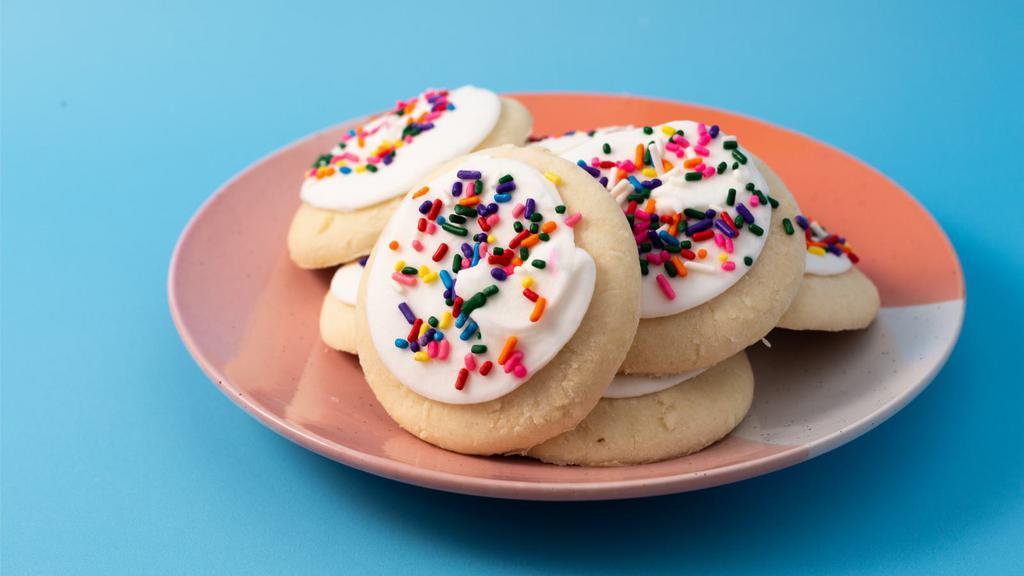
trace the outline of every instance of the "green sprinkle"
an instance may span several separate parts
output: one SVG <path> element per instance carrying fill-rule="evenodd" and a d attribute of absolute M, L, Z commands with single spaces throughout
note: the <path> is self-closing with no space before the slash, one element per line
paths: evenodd
<path fill-rule="evenodd" d="M 755 186 L 754 183 L 751 182 L 746 184 L 745 189 L 752 192 L 755 190 Z"/>
<path fill-rule="evenodd" d="M 453 225 L 447 222 L 445 222 L 440 225 L 444 230 L 452 234 L 459 236 L 467 236 L 469 231 L 465 228 Z"/>
<path fill-rule="evenodd" d="M 758 197 L 762 204 L 769 204 L 767 198 L 762 191 L 758 190 L 754 190 L 754 194 Z"/>
<path fill-rule="evenodd" d="M 550 240 L 550 235 L 543 232 L 539 234 L 539 239 L 544 242 L 546 242 Z"/>
<path fill-rule="evenodd" d="M 535 259 L 531 261 L 531 265 L 536 268 L 540 269 L 544 269 L 546 266 L 546 262 L 543 260 L 539 259 Z"/>
<path fill-rule="evenodd" d="M 698 181 L 702 180 L 703 176 L 702 172 L 687 172 L 685 175 L 685 181 Z"/>
<path fill-rule="evenodd" d="M 737 228 L 742 228 L 743 223 L 745 222 L 742 216 L 737 214 L 734 218 L 734 223 Z"/>
<path fill-rule="evenodd" d="M 325 154 L 318 157 L 316 161 L 313 163 L 313 167 L 316 168 L 323 167 L 329 165 L 330 161 L 332 157 L 330 154 Z"/>
<path fill-rule="evenodd" d="M 651 251 L 653 247 L 652 243 L 650 241 L 646 241 L 641 243 L 639 248 L 641 253 L 646 253 Z"/>
<path fill-rule="evenodd" d="M 408 266 L 406 266 L 402 268 L 401 273 L 404 275 L 414 275 L 418 274 L 418 269 L 414 267 Z"/>
<path fill-rule="evenodd" d="M 523 231 L 524 227 L 522 223 L 520 221 L 516 220 L 513 224 L 513 228 L 515 232 L 519 233 Z"/>
<path fill-rule="evenodd" d="M 481 195 L 483 191 L 483 184 L 482 180 L 478 180 L 474 181 L 474 189 L 475 195 Z"/>
<path fill-rule="evenodd" d="M 684 215 L 690 218 L 701 220 L 706 218 L 705 212 L 691 208 L 684 208 Z"/>
<path fill-rule="evenodd" d="M 476 215 L 476 211 L 472 207 L 457 204 L 453 207 L 456 214 L 467 217 L 472 217 Z"/>
<path fill-rule="evenodd" d="M 647 260 L 641 258 L 640 263 L 641 273 L 645 276 L 649 274 L 649 264 Z"/>
<path fill-rule="evenodd" d="M 688 240 L 684 240 L 680 241 L 680 248 L 683 249 L 690 249 L 692 245 L 692 242 Z"/>
<path fill-rule="evenodd" d="M 732 156 L 741 164 L 747 164 L 747 157 L 737 149 L 732 150 Z"/>
<path fill-rule="evenodd" d="M 749 256 L 745 256 L 743 260 L 744 264 L 749 267 L 753 264 L 753 258 Z"/>
<path fill-rule="evenodd" d="M 645 148 L 644 157 L 644 164 L 646 165 L 653 166 L 653 162 L 649 148 Z"/>
<path fill-rule="evenodd" d="M 519 255 L 520 259 L 524 261 L 528 259 L 529 253 L 529 249 L 526 247 L 520 247 L 519 250 Z"/>
<path fill-rule="evenodd" d="M 466 217 L 461 215 L 453 214 L 448 216 L 447 221 L 458 224 L 464 224 L 466 221 Z"/>
<path fill-rule="evenodd" d="M 446 305 L 450 307 L 454 305 L 454 300 L 450 299 L 446 299 L 445 302 Z"/>
<path fill-rule="evenodd" d="M 782 222 L 785 231 L 787 235 L 793 235 L 795 230 L 792 223 L 789 218 L 784 218 Z"/>
<path fill-rule="evenodd" d="M 531 222 L 539 222 L 543 220 L 543 214 L 542 214 L 538 212 L 534 212 L 530 217 Z"/>
<path fill-rule="evenodd" d="M 347 145 L 347 143 L 345 142 L 340 142 L 336 145 L 340 148 L 339 149 L 343 150 L 346 149 Z"/>
<path fill-rule="evenodd" d="M 540 225 L 538 223 L 534 222 L 535 223 L 531 223 L 529 229 L 530 233 L 534 234 L 538 233 L 540 229 Z"/>
<path fill-rule="evenodd" d="M 717 166 L 717 167 L 716 171 L 719 175 L 724 173 L 728 167 L 727 163 L 725 162 L 720 162 Z"/>
<path fill-rule="evenodd" d="M 556 213 L 560 214 L 564 214 L 565 213 L 567 209 L 565 205 L 559 205 L 555 207 L 555 209 Z"/>
<path fill-rule="evenodd" d="M 764 231 L 763 229 L 756 224 L 752 223 L 748 226 L 749 230 L 756 235 L 759 236 L 763 235 Z"/>
<path fill-rule="evenodd" d="M 439 322 L 437 318 L 433 316 L 430 316 L 427 321 L 427 323 L 431 326 L 436 328 L 437 327 Z"/>
<path fill-rule="evenodd" d="M 499 256 L 503 254 L 504 250 L 503 248 L 499 247 L 494 247 L 492 251 L 495 256 Z"/>
<path fill-rule="evenodd" d="M 375 173 L 378 170 L 376 166 L 371 164 L 367 164 L 366 167 L 367 171 Z"/>
<path fill-rule="evenodd" d="M 736 140 L 723 140 L 723 148 L 727 150 L 732 150 L 737 149 L 738 141 Z"/>
<path fill-rule="evenodd" d="M 606 143 L 605 142 L 602 146 L 602 151 L 606 154 L 610 154 L 611 152 L 611 148 L 610 144 Z"/>
<path fill-rule="evenodd" d="M 484 288 L 482 291 L 483 294 L 488 297 L 496 295 L 499 291 L 499 288 L 495 285 L 492 284 Z"/>
<path fill-rule="evenodd" d="M 736 191 L 734 188 L 730 188 L 728 192 L 726 203 L 730 206 L 735 206 Z"/>
<path fill-rule="evenodd" d="M 653 133 L 653 128 L 649 126 L 644 126 L 643 129 L 644 134 L 649 135 Z"/>
<path fill-rule="evenodd" d="M 770 196 L 767 196 L 768 201 L 771 207 L 774 209 L 778 208 L 780 204 L 779 201 Z"/>
<path fill-rule="evenodd" d="M 453 272 L 460 272 L 462 265 L 462 254 L 455 254 L 452 264 L 452 268 Z"/>
<path fill-rule="evenodd" d="M 681 252 L 682 248 L 680 245 L 672 246 L 674 245 L 668 244 L 666 243 L 664 247 L 665 250 L 671 253 L 677 253 Z"/>
<path fill-rule="evenodd" d="M 734 162 L 732 165 L 732 169 L 735 170 L 736 170 L 739 168 L 739 164 L 738 162 Z"/>
<path fill-rule="evenodd" d="M 513 180 L 513 177 L 509 174 L 507 174 L 498 179 L 499 184 L 503 184 L 509 182 Z"/>
<path fill-rule="evenodd" d="M 487 346 L 481 344 L 471 345 L 471 352 L 475 354 L 483 354 L 487 352 Z"/>

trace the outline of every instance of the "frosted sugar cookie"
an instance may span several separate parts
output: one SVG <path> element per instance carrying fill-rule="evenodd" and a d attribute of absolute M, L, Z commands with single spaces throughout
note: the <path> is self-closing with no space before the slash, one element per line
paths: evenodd
<path fill-rule="evenodd" d="M 366 257 L 339 267 L 332 278 L 328 292 L 325 296 L 321 311 L 319 324 L 322 339 L 329 346 L 337 350 L 353 354 L 356 353 L 356 330 L 355 326 L 357 294 L 363 269 L 366 262 Z"/>
<path fill-rule="evenodd" d="M 656 126 L 636 128 L 600 135 L 560 154 L 577 164 L 607 189 L 625 212 L 639 256 L 641 271 L 641 319 L 635 340 L 622 367 L 623 373 L 673 374 L 710 366 L 738 353 L 767 334 L 789 306 L 799 287 L 804 265 L 802 238 L 790 231 L 797 204 L 776 174 L 740 146 L 736 138 L 721 131 L 718 126 L 689 121 L 675 121 Z"/>
<path fill-rule="evenodd" d="M 614 126 L 585 131 L 571 131 L 555 136 L 551 136 L 531 139 L 530 146 L 538 146 L 544 148 L 553 153 L 560 155 L 569 150 L 597 138 L 616 132 L 632 129 L 632 126 Z"/>
<path fill-rule="evenodd" d="M 639 267 L 622 211 L 593 179 L 568 162 L 541 149 L 504 147 L 479 152 L 455 161 L 406 196 L 375 246 L 364 273 L 357 308 L 358 353 L 369 385 L 387 412 L 405 429 L 427 442 L 462 453 L 483 454 L 519 452 L 575 427 L 598 402 L 624 358 L 634 334 L 639 315 Z"/>
<path fill-rule="evenodd" d="M 744 351 L 709 368 L 676 375 L 660 376 L 617 376 L 595 409 L 574 429 L 530 449 L 526 455 L 551 463 L 596 466 L 615 466 L 653 462 L 686 455 L 703 449 L 724 437 L 742 421 L 752 402 L 754 380 L 752 371 Z"/>
<path fill-rule="evenodd" d="M 445 162 L 474 150 L 509 143 L 522 144 L 530 132 L 532 121 L 530 114 L 519 102 L 473 86 L 464 86 L 453 90 L 429 90 L 410 100 L 398 102 L 393 109 L 348 132 L 337 145 L 317 158 L 306 174 L 300 192 L 302 202 L 292 221 L 288 236 L 288 245 L 293 262 L 304 268 L 322 268 L 349 261 L 368 252 L 405 192 Z"/>
<path fill-rule="evenodd" d="M 878 290 L 870 279 L 854 266 L 860 259 L 848 245 L 845 238 L 829 232 L 816 221 L 812 221 L 801 215 L 796 217 L 796 222 L 805 238 L 806 246 L 806 263 L 804 277 L 798 293 L 792 304 L 779 321 L 779 327 L 796 330 L 840 331 L 866 328 L 877 315 L 880 305 Z"/>

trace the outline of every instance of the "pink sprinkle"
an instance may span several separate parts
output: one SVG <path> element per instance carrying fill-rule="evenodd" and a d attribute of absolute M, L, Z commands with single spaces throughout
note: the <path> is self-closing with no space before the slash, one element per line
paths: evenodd
<path fill-rule="evenodd" d="M 680 147 L 680 146 L 674 142 L 670 141 L 668 141 L 665 145 L 666 149 L 670 151 L 675 151 L 681 148 Z"/>
<path fill-rule="evenodd" d="M 410 135 L 409 135 L 404 138 L 405 143 L 410 143 L 413 141 L 413 137 Z"/>
<path fill-rule="evenodd" d="M 436 232 L 437 226 L 435 222 L 431 221 L 432 222 L 428 222 L 426 233 L 429 234 L 433 234 Z"/>
<path fill-rule="evenodd" d="M 660 288 L 667 299 L 671 300 L 675 299 L 676 295 L 668 280 L 664 275 L 659 273 L 656 277 L 657 282 Z"/>
<path fill-rule="evenodd" d="M 307 177 L 314 177 L 316 174 L 317 170 L 316 169 L 312 169 L 308 172 Z"/>
<path fill-rule="evenodd" d="M 511 264 L 503 268 L 505 272 L 508 276 L 510 276 L 514 275 L 514 268 Z"/>
<path fill-rule="evenodd" d="M 702 172 L 708 167 L 703 163 L 701 163 L 696 165 L 693 169 L 698 172 Z"/>
<path fill-rule="evenodd" d="M 437 341 L 431 340 L 427 346 L 427 353 L 430 358 L 436 358 L 438 353 L 438 345 Z"/>
<path fill-rule="evenodd" d="M 406 275 L 402 274 L 398 272 L 392 273 L 392 279 L 397 282 L 404 285 L 412 287 L 416 285 L 417 281 L 416 276 Z"/>
<path fill-rule="evenodd" d="M 703 123 L 699 123 L 698 126 L 698 133 L 701 134 L 705 134 L 707 133 L 707 129 L 705 124 Z"/>
<path fill-rule="evenodd" d="M 526 377 L 527 371 L 525 367 L 521 364 L 517 364 L 513 369 L 513 372 L 516 377 L 521 379 Z"/>
<path fill-rule="evenodd" d="M 703 145 L 699 145 L 694 147 L 694 152 L 699 155 L 705 157 L 709 155 L 708 149 Z"/>
<path fill-rule="evenodd" d="M 414 250 L 418 251 L 418 252 L 423 250 L 423 246 L 421 242 L 417 239 L 414 239 L 411 243 L 412 246 Z"/>
<path fill-rule="evenodd" d="M 518 218 L 525 212 L 525 206 L 521 203 L 517 203 L 513 209 L 512 214 L 514 218 Z"/>
<path fill-rule="evenodd" d="M 505 373 L 511 373 L 515 366 L 521 363 L 523 357 L 523 353 L 517 350 L 510 355 L 506 360 L 504 365 L 504 369 Z"/>
<path fill-rule="evenodd" d="M 346 142 L 352 138 L 354 137 L 354 135 L 346 132 L 342 137 L 342 141 Z"/>
<path fill-rule="evenodd" d="M 367 158 L 367 162 L 372 165 L 375 165 L 380 163 L 381 159 L 379 156 L 372 156 Z"/>
<path fill-rule="evenodd" d="M 486 242 L 481 242 L 483 243 L 480 243 L 478 251 L 479 255 L 482 259 L 487 257 L 487 250 L 488 246 Z"/>
<path fill-rule="evenodd" d="M 582 214 L 578 212 L 570 216 L 565 219 L 565 225 L 571 228 L 575 227 L 575 226 L 582 218 Z"/>
<path fill-rule="evenodd" d="M 342 155 L 344 158 L 353 162 L 359 162 L 359 157 L 352 153 L 348 152 Z"/>
<path fill-rule="evenodd" d="M 499 223 L 500 219 L 499 214 L 495 213 L 487 217 L 486 221 L 489 226 L 493 228 Z"/>
<path fill-rule="evenodd" d="M 628 173 L 635 171 L 636 167 L 631 160 L 626 160 L 618 167 L 622 170 Z"/>
<path fill-rule="evenodd" d="M 731 261 L 727 261 L 722 264 L 722 269 L 726 271 L 732 271 L 736 268 L 735 262 Z"/>
<path fill-rule="evenodd" d="M 714 241 L 717 247 L 724 248 L 724 241 L 725 237 L 720 233 L 715 232 Z"/>
<path fill-rule="evenodd" d="M 660 254 L 656 254 L 652 252 L 648 252 L 645 257 L 648 262 L 656 265 L 660 263 Z"/>
<path fill-rule="evenodd" d="M 638 211 L 634 213 L 634 219 L 637 219 L 646 221 L 650 221 L 650 216 L 647 212 L 642 210 L 638 210 Z"/>
<path fill-rule="evenodd" d="M 728 237 L 724 237 L 724 244 L 725 244 L 724 248 L 727 253 L 732 254 L 734 250 L 733 240 Z"/>
<path fill-rule="evenodd" d="M 760 202 L 759 197 L 755 195 L 753 195 L 749 198 L 749 202 L 752 207 L 756 207 L 759 206 Z"/>
<path fill-rule="evenodd" d="M 440 117 L 440 112 L 433 112 L 426 114 L 424 117 L 424 121 L 427 122 L 432 121 Z"/>
<path fill-rule="evenodd" d="M 704 174 L 705 179 L 709 178 L 715 175 L 716 173 L 715 168 L 709 166 L 704 169 L 703 175 Z"/>
<path fill-rule="evenodd" d="M 700 135 L 698 142 L 701 146 L 705 146 L 709 143 L 711 138 L 707 133 Z"/>
<path fill-rule="evenodd" d="M 600 163 L 600 161 L 596 156 L 592 158 L 591 162 L 591 166 L 594 167 L 599 167 Z"/>
<path fill-rule="evenodd" d="M 687 148 L 690 146 L 690 142 L 686 139 L 682 137 L 680 137 L 677 141 L 682 148 Z"/>
<path fill-rule="evenodd" d="M 446 339 L 440 342 L 439 349 L 437 357 L 438 360 L 444 360 L 448 358 L 450 351 L 450 346 L 449 341 Z"/>
<path fill-rule="evenodd" d="M 470 371 L 475 371 L 477 366 L 476 360 L 474 355 L 471 352 L 466 354 L 464 358 L 465 364 L 466 369 Z"/>

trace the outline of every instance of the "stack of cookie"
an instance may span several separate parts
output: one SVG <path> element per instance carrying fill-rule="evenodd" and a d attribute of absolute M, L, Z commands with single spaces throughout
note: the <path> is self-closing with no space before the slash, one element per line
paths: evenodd
<path fill-rule="evenodd" d="M 289 232 L 289 249 L 299 267 L 318 268 L 339 265 L 321 311 L 321 335 L 332 348 L 358 354 L 366 379 L 382 406 L 401 427 L 429 443 L 467 454 L 524 454 L 550 463 L 611 466 L 653 462 L 692 453 L 721 439 L 740 423 L 751 405 L 756 377 L 744 352 L 778 325 L 789 329 L 842 330 L 867 327 L 878 310 L 878 292 L 853 265 L 858 259 L 846 241 L 800 214 L 795 200 L 773 170 L 716 125 L 672 119 L 656 126 L 605 128 L 527 142 L 532 120 L 520 103 L 477 87 L 429 91 L 352 131 L 336 147 L 318 159 L 302 184 L 302 203 Z"/>

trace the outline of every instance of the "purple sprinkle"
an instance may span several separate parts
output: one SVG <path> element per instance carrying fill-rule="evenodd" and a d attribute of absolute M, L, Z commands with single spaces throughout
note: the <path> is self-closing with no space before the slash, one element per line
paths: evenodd
<path fill-rule="evenodd" d="M 397 306 L 409 324 L 414 324 L 416 318 L 410 307 L 404 301 Z"/>
<path fill-rule="evenodd" d="M 420 346 L 418 342 L 412 341 L 410 342 L 409 343 L 409 347 L 410 351 L 414 352 L 418 352 L 420 350 Z"/>
<path fill-rule="evenodd" d="M 808 220 L 802 215 L 796 215 L 795 219 L 797 223 L 802 229 L 807 230 L 809 226 Z"/>
<path fill-rule="evenodd" d="M 748 224 L 752 223 L 756 220 L 752 214 L 743 203 L 736 204 L 736 210 Z"/>
<path fill-rule="evenodd" d="M 730 238 L 735 238 L 738 234 L 723 221 L 721 220 L 715 220 L 714 224 L 716 228 L 726 236 Z"/>
<path fill-rule="evenodd" d="M 505 281 L 508 276 L 504 269 L 500 268 L 492 268 L 490 273 L 492 277 L 496 280 L 501 281 Z"/>
<path fill-rule="evenodd" d="M 463 189 L 463 185 L 461 181 L 455 181 L 452 185 L 451 192 L 454 197 L 458 197 L 461 196 Z"/>
<path fill-rule="evenodd" d="M 496 188 L 496 193 L 508 193 L 513 191 L 517 188 L 514 181 L 509 181 L 504 183 L 499 184 Z"/>
<path fill-rule="evenodd" d="M 368 256 L 363 256 L 358 260 L 360 266 L 365 267 L 368 260 Z"/>
<path fill-rule="evenodd" d="M 461 250 L 464 257 L 468 259 L 472 259 L 473 255 L 473 250 L 471 246 L 467 243 L 463 243 L 461 246 Z"/>
<path fill-rule="evenodd" d="M 608 178 L 604 176 L 602 176 L 599 180 L 599 182 L 602 186 L 607 187 L 608 182 Z"/>
<path fill-rule="evenodd" d="M 536 209 L 536 201 L 532 198 L 527 198 L 525 205 L 524 218 L 530 219 Z"/>
<path fill-rule="evenodd" d="M 473 240 L 477 242 L 484 242 L 488 239 L 488 234 L 484 232 L 481 232 L 473 236 Z"/>
<path fill-rule="evenodd" d="M 593 177 L 598 179 L 601 175 L 600 170 L 591 166 L 583 165 L 582 168 L 589 173 Z"/>
<path fill-rule="evenodd" d="M 648 230 L 647 233 L 648 240 L 657 248 L 663 248 L 663 243 L 658 234 L 655 230 Z"/>
<path fill-rule="evenodd" d="M 448 299 L 453 299 L 453 293 L 452 289 L 446 289 L 443 293 L 443 298 L 447 300 Z"/>
<path fill-rule="evenodd" d="M 487 205 L 487 215 L 489 215 L 497 213 L 499 209 L 499 207 L 497 203 L 491 203 Z"/>
<path fill-rule="evenodd" d="M 691 236 L 695 233 L 710 229 L 713 225 L 713 221 L 710 219 L 705 219 L 697 222 L 687 227 L 685 232 L 687 236 Z"/>
<path fill-rule="evenodd" d="M 419 127 L 421 132 L 423 131 L 427 131 L 433 128 L 434 128 L 434 124 L 431 122 L 427 122 L 429 123 L 421 124 Z"/>
<path fill-rule="evenodd" d="M 476 207 L 476 211 L 479 216 L 486 216 L 487 214 L 487 206 L 482 204 L 478 204 Z"/>
<path fill-rule="evenodd" d="M 385 165 L 389 165 L 392 163 L 394 156 L 393 154 L 388 154 L 390 155 L 386 155 L 383 159 L 383 164 Z"/>
<path fill-rule="evenodd" d="M 660 216 L 659 218 L 658 214 L 655 213 L 650 215 L 650 220 L 656 227 L 658 225 L 660 221 Z"/>
<path fill-rule="evenodd" d="M 717 214 L 717 212 L 713 209 L 708 208 L 705 212 L 705 216 L 708 218 L 714 218 Z"/>
<path fill-rule="evenodd" d="M 664 183 L 659 179 L 655 178 L 648 181 L 650 184 L 649 189 L 653 190 L 654 189 L 659 187 Z"/>
<path fill-rule="evenodd" d="M 432 202 L 429 200 L 425 200 L 419 207 L 419 212 L 422 214 L 428 214 L 432 206 Z"/>
<path fill-rule="evenodd" d="M 459 179 L 470 180 L 479 180 L 481 177 L 481 172 L 472 170 L 460 170 L 457 172 L 457 176 Z"/>
<path fill-rule="evenodd" d="M 712 125 L 709 130 L 708 133 L 711 137 L 711 138 L 715 138 L 719 135 L 720 129 L 721 128 L 717 125 Z"/>
<path fill-rule="evenodd" d="M 837 256 L 841 256 L 842 255 L 842 251 L 837 245 L 833 244 L 827 244 L 826 249 Z"/>

